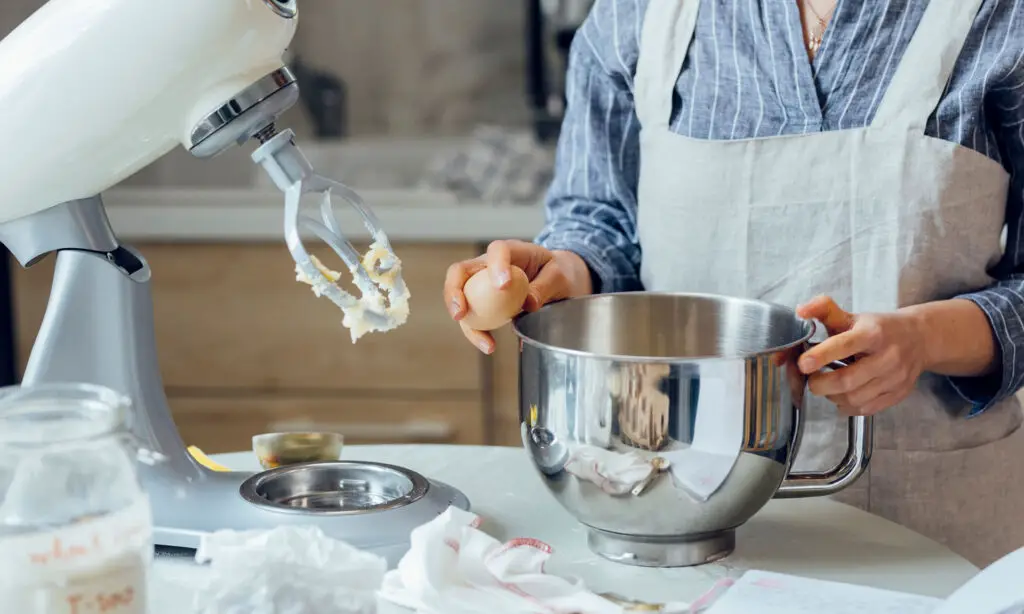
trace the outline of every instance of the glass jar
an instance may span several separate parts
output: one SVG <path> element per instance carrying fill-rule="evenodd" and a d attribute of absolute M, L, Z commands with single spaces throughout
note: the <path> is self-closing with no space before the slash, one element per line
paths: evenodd
<path fill-rule="evenodd" d="M 153 553 L 150 502 L 141 486 L 136 464 L 137 453 L 126 425 L 130 400 L 107 388 L 83 384 L 44 384 L 35 386 L 0 388 L 0 611 L 22 614 L 143 614 L 146 610 L 146 582 Z"/>

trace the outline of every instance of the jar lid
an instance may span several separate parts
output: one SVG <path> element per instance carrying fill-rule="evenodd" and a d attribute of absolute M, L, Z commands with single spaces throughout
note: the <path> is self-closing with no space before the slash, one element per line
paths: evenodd
<path fill-rule="evenodd" d="M 92 384 L 69 382 L 0 387 L 0 445 L 21 446 L 51 445 L 91 439 L 106 436 L 125 428 L 130 399 L 108 388 Z"/>

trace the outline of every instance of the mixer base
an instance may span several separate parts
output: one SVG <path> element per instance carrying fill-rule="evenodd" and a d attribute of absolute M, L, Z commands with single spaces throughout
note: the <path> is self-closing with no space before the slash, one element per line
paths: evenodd
<path fill-rule="evenodd" d="M 735 530 L 729 530 L 690 539 L 631 536 L 604 532 L 591 528 L 588 531 L 588 546 L 595 554 L 612 561 L 635 566 L 664 568 L 669 567 L 685 567 L 706 564 L 722 559 L 732 553 L 736 544 Z"/>

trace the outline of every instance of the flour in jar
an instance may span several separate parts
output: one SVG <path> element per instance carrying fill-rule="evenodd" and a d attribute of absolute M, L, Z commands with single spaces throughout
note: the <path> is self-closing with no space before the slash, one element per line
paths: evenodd
<path fill-rule="evenodd" d="M 153 554 L 151 513 L 148 501 L 144 497 L 128 508 L 114 513 L 87 519 L 46 532 L 42 531 L 0 538 L 0 611 L 21 614 L 145 614 L 147 607 L 147 577 Z"/>

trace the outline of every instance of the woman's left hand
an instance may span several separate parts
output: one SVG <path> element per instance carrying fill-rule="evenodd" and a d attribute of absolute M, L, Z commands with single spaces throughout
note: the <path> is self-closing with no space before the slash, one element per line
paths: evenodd
<path fill-rule="evenodd" d="M 798 365 L 801 371 L 809 376 L 810 392 L 828 398 L 844 413 L 850 415 L 872 415 L 897 404 L 909 396 L 924 369 L 925 359 L 925 341 L 923 327 L 915 314 L 900 311 L 884 314 L 851 314 L 844 311 L 829 297 L 819 297 L 797 308 L 797 314 L 803 318 L 820 320 L 825 326 L 831 337 L 806 352 L 800 357 Z M 846 367 L 827 372 L 819 371 L 831 362 L 847 360 L 854 356 L 857 360 Z"/>

